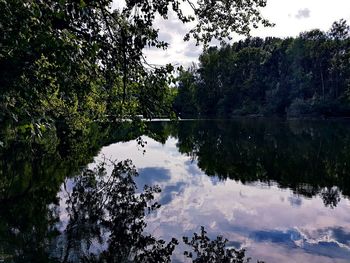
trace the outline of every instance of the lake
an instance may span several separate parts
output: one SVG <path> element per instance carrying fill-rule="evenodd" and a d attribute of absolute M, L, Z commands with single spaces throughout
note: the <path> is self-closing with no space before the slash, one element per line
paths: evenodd
<path fill-rule="evenodd" d="M 108 213 L 104 222 L 99 215 L 99 206 L 114 201 L 108 196 L 103 196 L 106 187 L 113 185 L 113 176 L 96 182 L 92 177 L 96 174 L 86 173 L 81 176 L 84 166 L 97 170 L 100 162 L 110 163 L 130 159 L 138 172 L 135 182 L 137 186 L 136 195 L 141 195 L 144 185 L 157 185 L 162 190 L 151 197 L 162 205 L 146 216 L 144 233 L 168 241 L 174 237 L 181 241 L 184 235 L 190 237 L 203 226 L 211 239 L 221 235 L 228 240 L 227 245 L 238 249 L 245 248 L 247 256 L 252 258 L 252 262 L 259 260 L 272 263 L 283 262 L 350 262 L 350 123 L 343 121 L 332 121 L 244 119 L 237 120 L 161 122 L 149 122 L 141 133 L 122 140 L 109 134 L 110 130 L 102 136 L 108 140 L 100 139 L 98 130 L 92 141 L 78 141 L 67 152 L 61 141 L 53 143 L 51 139 L 37 150 L 24 150 L 15 144 L 2 152 L 2 183 L 0 187 L 0 254 L 5 262 L 17 262 L 24 258 L 28 261 L 47 258 L 58 262 L 79 261 L 80 255 L 105 253 L 111 243 L 115 227 L 107 224 L 116 219 L 112 205 L 107 206 Z M 187 247 L 180 242 L 172 256 L 172 262 L 188 262 L 182 251 Z M 113 198 L 127 189 L 122 187 L 113 194 Z M 112 173 L 113 164 L 104 170 L 107 175 Z M 23 161 L 36 155 L 35 161 Z M 76 160 L 85 160 L 85 165 Z M 18 179 L 22 173 L 25 179 Z M 135 222 L 128 217 L 127 222 Z"/>

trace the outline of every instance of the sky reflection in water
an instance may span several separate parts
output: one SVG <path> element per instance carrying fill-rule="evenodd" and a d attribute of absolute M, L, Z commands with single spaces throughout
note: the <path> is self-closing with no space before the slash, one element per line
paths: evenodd
<path fill-rule="evenodd" d="M 143 137 L 147 142 L 145 153 L 137 147 L 136 141 L 113 144 L 102 149 L 96 161 L 105 157 L 115 160 L 131 159 L 138 169 L 140 174 L 136 182 L 141 189 L 145 184 L 151 185 L 158 184 L 163 191 L 158 197 L 162 207 L 148 218 L 148 232 L 154 235 L 168 240 L 172 237 L 180 238 L 185 235 L 190 235 L 203 225 L 211 236 L 223 235 L 230 240 L 232 245 L 246 247 L 250 257 L 272 263 L 277 262 L 350 262 L 350 203 L 348 199 L 342 197 L 336 208 L 325 207 L 322 197 L 317 195 L 311 198 L 295 195 L 292 190 L 279 188 L 276 184 L 269 185 L 262 183 L 255 183 L 243 184 L 230 179 L 224 181 L 217 178 L 207 176 L 197 165 L 197 161 L 178 152 L 177 139 L 170 137 L 163 145 L 148 137 Z M 174 258 L 179 261 L 184 261 L 184 256 L 177 254 Z"/>

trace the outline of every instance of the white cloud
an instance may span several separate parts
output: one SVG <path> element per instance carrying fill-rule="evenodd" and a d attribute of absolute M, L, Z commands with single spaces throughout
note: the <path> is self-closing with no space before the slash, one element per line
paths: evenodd
<path fill-rule="evenodd" d="M 299 19 L 308 18 L 310 17 L 310 10 L 307 8 L 303 9 L 299 9 L 296 15 L 294 16 Z"/>
<path fill-rule="evenodd" d="M 342 18 L 346 19 L 350 22 L 350 0 L 335 0 L 331 1 L 321 0 L 267 0 L 267 7 L 261 10 L 265 18 L 276 24 L 274 28 L 260 28 L 252 31 L 252 35 L 262 37 L 272 36 L 279 37 L 296 36 L 301 32 L 317 28 L 326 31 L 330 28 L 333 22 Z M 184 42 L 183 38 L 186 32 L 190 29 L 190 25 L 183 25 L 174 14 L 170 14 L 168 21 L 158 18 L 155 24 L 157 28 L 166 33 L 167 39 L 171 39 L 168 51 L 156 50 L 148 50 L 145 52 L 149 61 L 154 64 L 179 63 L 183 65 L 190 65 L 192 61 L 196 62 L 199 52 L 201 48 L 195 49 L 194 41 L 190 42 Z M 238 40 L 243 37 L 234 35 L 234 40 Z M 184 10 L 188 13 L 190 11 Z"/>
<path fill-rule="evenodd" d="M 266 8 L 262 10 L 263 15 L 277 25 L 273 28 L 261 28 L 254 30 L 253 35 L 262 37 L 271 36 L 281 37 L 296 36 L 301 32 L 302 32 L 317 28 L 326 31 L 330 28 L 333 22 L 342 18 L 346 19 L 350 22 L 350 13 L 347 11 L 350 10 L 350 1 L 346 0 L 321 1 L 319 0 L 267 0 L 268 4 Z M 310 15 L 308 19 L 298 19 L 294 14 L 298 14 L 300 10 L 306 10 L 310 10 Z"/>

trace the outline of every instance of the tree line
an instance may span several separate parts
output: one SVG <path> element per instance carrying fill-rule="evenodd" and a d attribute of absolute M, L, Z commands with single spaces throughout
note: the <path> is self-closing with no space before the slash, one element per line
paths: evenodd
<path fill-rule="evenodd" d="M 81 130 L 93 121 L 111 117 L 115 119 L 127 118 L 141 114 L 147 118 L 171 113 L 172 91 L 169 87 L 173 65 L 156 66 L 148 64 L 144 56 L 144 50 L 151 47 L 158 48 L 160 52 L 169 45 L 158 38 L 160 32 L 156 25 L 156 18 L 167 20 L 171 13 L 182 23 L 191 23 L 192 27 L 184 37 L 184 41 L 191 38 L 200 43 L 208 43 L 212 38 L 223 39 L 233 32 L 247 34 L 250 30 L 249 25 L 271 25 L 260 15 L 259 8 L 266 6 L 266 1 L 256 0 L 250 1 L 224 0 L 213 3 L 201 0 L 184 2 L 177 0 L 155 1 L 126 1 L 117 8 L 113 8 L 113 0 L 62 0 L 58 1 L 26 0 L 0 0 L 0 125 L 10 122 L 21 130 L 27 130 L 37 135 L 43 131 L 61 124 Z M 192 12 L 188 15 L 183 13 L 184 5 L 188 5 Z"/>
<path fill-rule="evenodd" d="M 350 41 L 349 26 L 344 19 L 334 22 L 328 33 L 317 29 L 301 33 L 298 37 L 278 38 L 273 37 L 261 38 L 250 38 L 219 47 L 210 47 L 200 55 L 198 66 L 194 65 L 188 69 L 180 72 L 178 79 L 177 94 L 173 106 L 178 115 L 182 117 L 227 117 L 247 115 L 300 117 L 305 116 L 344 117 L 350 117 Z"/>

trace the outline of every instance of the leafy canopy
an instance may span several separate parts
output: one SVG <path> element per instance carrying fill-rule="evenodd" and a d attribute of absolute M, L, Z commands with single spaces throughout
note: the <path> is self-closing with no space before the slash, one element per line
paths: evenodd
<path fill-rule="evenodd" d="M 214 37 L 220 40 L 228 39 L 232 31 L 242 34 L 248 34 L 250 30 L 249 24 L 255 27 L 259 24 L 270 25 L 260 14 L 260 9 L 266 5 L 266 0 L 225 0 L 217 1 L 199 0 L 195 2 L 190 1 L 166 0 L 162 1 L 132 0 L 125 1 L 122 8 L 112 9 L 112 0 L 61 0 L 57 1 L 47 0 L 0 0 L 0 26 L 2 33 L 0 37 L 0 109 L 0 121 L 9 120 L 21 123 L 46 124 L 50 121 L 67 123 L 77 128 L 82 127 L 89 121 L 111 115 L 115 117 L 130 116 L 137 114 L 143 114 L 149 117 L 167 113 L 169 97 L 169 74 L 174 68 L 170 65 L 155 67 L 148 64 L 143 55 L 144 49 L 150 46 L 165 49 L 169 44 L 158 39 L 159 31 L 155 25 L 156 17 L 168 18 L 170 12 L 174 12 L 179 20 L 184 23 L 190 23 L 193 27 L 184 37 L 185 41 L 193 37 L 198 43 L 208 44 Z M 187 4 L 193 11 L 188 15 L 183 11 Z"/>

